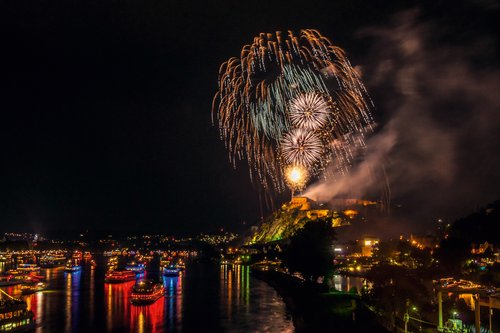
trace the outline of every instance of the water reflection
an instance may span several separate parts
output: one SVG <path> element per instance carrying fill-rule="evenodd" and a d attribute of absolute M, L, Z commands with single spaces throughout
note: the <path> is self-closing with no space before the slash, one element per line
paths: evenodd
<path fill-rule="evenodd" d="M 144 306 L 135 306 L 130 303 L 130 295 L 135 281 L 113 284 L 104 283 L 104 269 L 84 267 L 81 272 L 67 273 L 61 268 L 42 269 L 41 274 L 48 282 L 48 290 L 28 295 L 21 295 L 20 286 L 11 286 L 1 288 L 11 295 L 25 299 L 30 310 L 34 312 L 37 325 L 36 333 L 51 332 L 194 332 L 206 331 L 229 332 L 293 332 L 293 325 L 282 301 L 273 289 L 263 282 L 252 278 L 248 266 L 222 266 L 210 264 L 194 264 L 177 277 L 163 277 L 165 295 L 153 304 Z"/>
<path fill-rule="evenodd" d="M 335 290 L 345 292 L 349 292 L 354 286 L 358 292 L 359 291 L 363 288 L 364 279 L 359 277 L 355 277 L 342 275 L 334 275 L 333 278 L 333 282 Z"/>
<path fill-rule="evenodd" d="M 286 311 L 284 303 L 274 290 L 262 281 L 250 278 L 250 270 L 248 266 L 240 265 L 220 265 L 220 288 L 221 322 L 222 326 L 226 332 L 294 332 L 293 323 L 290 316 Z"/>
<path fill-rule="evenodd" d="M 119 327 L 131 321 L 130 316 L 131 305 L 130 302 L 130 295 L 132 291 L 132 288 L 135 282 L 130 280 L 129 282 L 113 284 L 107 283 L 105 285 L 105 295 L 104 295 L 106 302 L 106 325 L 107 331 L 110 331 L 117 326 Z"/>
<path fill-rule="evenodd" d="M 167 318 L 167 323 L 168 331 L 181 330 L 182 325 L 182 292 L 184 275 L 181 271 L 178 277 L 165 277 L 163 282 L 165 290 L 165 294 L 168 314 L 165 318 Z"/>
<path fill-rule="evenodd" d="M 130 324 L 129 326 L 131 331 L 140 333 L 149 332 L 153 333 L 160 332 L 164 332 L 163 327 L 165 324 L 163 319 L 168 317 L 165 314 L 165 304 L 164 299 L 160 299 L 153 304 L 142 306 L 131 306 L 131 314 L 129 319 Z"/>
<path fill-rule="evenodd" d="M 78 322 L 79 309 L 80 303 L 80 291 L 81 271 L 73 272 L 72 273 L 64 272 L 65 284 L 66 306 L 66 322 L 65 331 L 70 332 L 72 327 L 76 327 Z"/>

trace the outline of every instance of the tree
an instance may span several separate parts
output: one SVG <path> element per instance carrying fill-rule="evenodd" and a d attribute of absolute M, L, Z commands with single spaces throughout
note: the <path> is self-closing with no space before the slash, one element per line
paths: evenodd
<path fill-rule="evenodd" d="M 318 277 L 329 275 L 333 270 L 333 261 L 334 257 L 332 249 L 332 243 L 335 239 L 335 230 L 332 228 L 331 223 L 328 219 L 317 219 L 317 220 L 306 223 L 303 228 L 298 231 L 290 240 L 290 244 L 284 253 L 283 261 L 287 268 L 292 272 L 300 272 L 308 281 L 316 281 Z"/>
<path fill-rule="evenodd" d="M 463 265 L 465 260 L 470 256 L 470 246 L 466 240 L 455 238 L 450 238 L 442 241 L 439 248 L 435 251 L 435 256 L 439 261 L 441 267 L 445 270 L 452 273 L 457 273 L 461 271 Z"/>
<path fill-rule="evenodd" d="M 380 261 L 387 261 L 394 258 L 397 248 L 397 244 L 395 241 L 391 240 L 392 241 L 381 241 L 377 246 L 375 251 L 374 252 L 374 258 Z"/>

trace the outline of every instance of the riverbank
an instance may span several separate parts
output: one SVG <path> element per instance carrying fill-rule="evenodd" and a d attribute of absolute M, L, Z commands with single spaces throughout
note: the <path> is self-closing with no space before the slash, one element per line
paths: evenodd
<path fill-rule="evenodd" d="M 308 332 L 333 332 L 337 333 L 346 332 L 363 332 L 386 333 L 389 332 L 377 323 L 375 315 L 360 301 L 356 295 L 346 293 L 324 292 L 316 285 L 304 283 L 288 275 L 273 271 L 263 271 L 256 269 L 252 269 L 251 273 L 255 277 L 264 281 L 274 288 L 283 299 L 292 316 L 295 328 L 297 333 Z"/>

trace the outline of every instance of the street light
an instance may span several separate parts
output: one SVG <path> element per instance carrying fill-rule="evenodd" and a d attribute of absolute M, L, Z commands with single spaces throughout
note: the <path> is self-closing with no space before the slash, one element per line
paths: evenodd
<path fill-rule="evenodd" d="M 422 331 L 422 321 L 421 323 L 422 319 L 420 313 L 419 314 L 418 310 L 416 306 L 414 306 L 413 305 L 412 310 L 417 316 L 418 314 L 419 321 L 418 319 L 419 325 L 419 331 Z"/>

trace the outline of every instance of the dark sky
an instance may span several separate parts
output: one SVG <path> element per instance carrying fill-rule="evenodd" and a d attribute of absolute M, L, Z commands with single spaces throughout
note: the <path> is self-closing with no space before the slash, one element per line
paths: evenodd
<path fill-rule="evenodd" d="M 487 72 L 491 82 L 479 81 L 492 91 L 498 88 L 498 35 L 494 35 L 498 6 L 493 2 L 429 2 L 404 6 L 401 1 L 386 2 L 364 1 L 251 2 L 235 1 L 156 1 L 104 0 L 36 1 L 3 0 L 0 4 L 0 77 L 2 82 L 0 105 L 0 145 L 1 157 L 0 190 L 0 229 L 45 232 L 91 229 L 100 231 L 153 232 L 170 233 L 212 231 L 221 227 L 241 229 L 242 222 L 255 223 L 260 215 L 257 191 L 250 182 L 244 162 L 236 171 L 229 165 L 226 152 L 210 119 L 212 98 L 217 88 L 218 67 L 227 58 L 238 55 L 242 47 L 260 32 L 307 28 L 315 28 L 347 51 L 353 65 L 359 65 L 376 107 L 374 113 L 382 125 L 394 118 L 404 119 L 397 110 L 408 101 L 402 98 L 396 70 L 385 76 L 376 71 L 387 58 L 394 58 L 393 67 L 402 68 L 410 61 L 421 61 L 398 53 L 396 45 L 405 40 L 393 40 L 387 36 L 413 19 L 409 28 L 422 32 L 430 53 L 444 44 L 459 48 L 463 57 L 448 58 L 439 52 L 435 64 L 430 60 L 422 70 L 455 62 L 464 64 L 471 76 Z M 498 170 L 498 128 L 490 125 L 488 131 L 462 153 L 455 149 L 450 163 L 461 166 L 440 194 L 445 203 L 423 210 L 429 221 L 439 214 L 454 216 L 455 207 L 469 209 L 500 196 L 498 176 L 491 178 Z M 448 96 L 443 106 L 437 106 L 437 97 L 432 100 L 432 110 L 442 110 L 433 116 L 440 128 L 450 128 L 460 133 L 458 126 L 470 123 L 470 109 L 447 101 L 454 98 Z M 395 190 L 395 200 L 411 207 L 410 213 L 429 205 L 426 189 Z M 478 173 L 469 177 L 475 192 L 457 198 L 449 196 L 451 184 L 468 172 Z M 493 98 L 483 109 L 498 112 L 499 101 Z M 395 152 L 393 161 L 403 159 L 406 148 Z M 394 175 L 395 189 L 403 182 L 401 175 Z M 485 151 L 476 157 L 468 155 L 479 148 Z M 480 163 L 486 171 L 469 170 Z M 429 184 L 423 182 L 421 186 L 435 188 L 432 178 Z M 485 161 L 483 156 L 496 156 Z M 487 122 L 499 121 L 496 116 Z M 413 14 L 404 16 L 410 8 Z"/>

